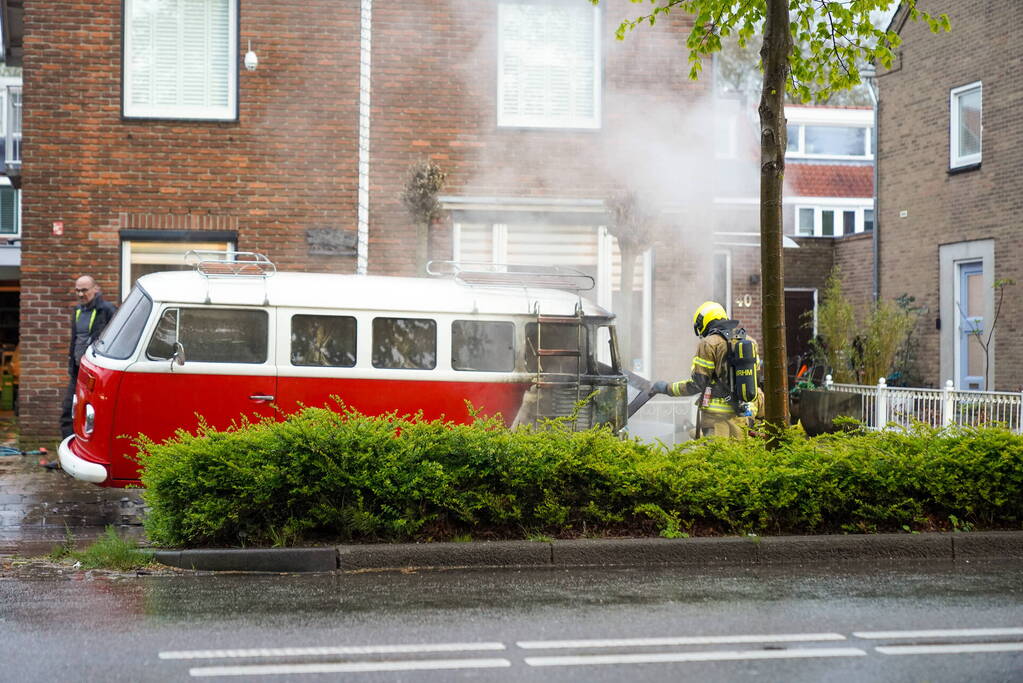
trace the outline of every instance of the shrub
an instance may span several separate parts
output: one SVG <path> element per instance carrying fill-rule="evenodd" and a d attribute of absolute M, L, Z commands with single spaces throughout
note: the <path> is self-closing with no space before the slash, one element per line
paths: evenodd
<path fill-rule="evenodd" d="M 908 432 L 854 432 L 809 438 L 792 430 L 773 451 L 760 440 L 701 439 L 670 449 L 617 438 L 606 428 L 574 433 L 559 423 L 507 430 L 497 419 L 480 419 L 466 425 L 394 415 L 369 417 L 356 412 L 308 408 L 280 422 L 268 420 L 223 431 L 203 427 L 194 435 L 182 432 L 162 445 L 139 439 L 148 514 L 144 524 L 152 541 L 166 545 L 285 545 L 303 542 L 565 537 L 600 534 L 681 536 L 686 534 L 859 532 L 913 528 L 1018 527 L 1023 519 L 1023 438 L 998 427 L 939 431 L 922 425 Z"/>

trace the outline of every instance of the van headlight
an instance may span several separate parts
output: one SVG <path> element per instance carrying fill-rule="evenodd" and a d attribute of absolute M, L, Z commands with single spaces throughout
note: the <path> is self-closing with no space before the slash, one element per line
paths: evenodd
<path fill-rule="evenodd" d="M 83 427 L 83 432 L 85 435 L 89 435 L 94 431 L 95 410 L 91 404 L 86 404 L 85 409 L 85 419 Z"/>

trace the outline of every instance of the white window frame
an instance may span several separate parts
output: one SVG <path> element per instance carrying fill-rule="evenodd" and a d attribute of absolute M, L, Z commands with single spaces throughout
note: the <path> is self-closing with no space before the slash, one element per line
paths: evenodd
<path fill-rule="evenodd" d="M 129 63 L 133 47 L 133 35 L 130 29 L 134 4 L 143 0 L 123 0 L 122 45 L 122 116 L 126 119 L 140 118 L 146 119 L 197 120 L 237 121 L 238 115 L 238 39 L 239 21 L 238 8 L 240 0 L 227 0 L 229 15 L 228 20 L 227 89 L 228 101 L 225 106 L 170 105 L 151 103 L 138 105 L 130 103 L 130 96 L 134 82 L 134 75 Z"/>
<path fill-rule="evenodd" d="M 720 302 L 725 309 L 729 317 L 732 317 L 732 273 L 733 267 L 731 250 L 725 249 L 715 249 L 713 253 L 712 260 L 719 256 L 723 256 L 725 263 L 725 274 L 724 272 L 725 284 L 724 301 Z M 715 260 L 713 261 L 715 269 L 717 265 Z"/>
<path fill-rule="evenodd" d="M 980 164 L 982 159 L 983 137 L 983 90 L 981 80 L 966 85 L 951 89 L 950 94 L 950 168 L 955 169 Z M 959 155 L 958 150 L 960 139 L 960 114 L 959 99 L 964 95 L 970 93 L 975 90 L 979 91 L 981 101 L 980 142 L 980 150 L 975 154 Z"/>
<path fill-rule="evenodd" d="M 806 202 L 794 204 L 793 234 L 797 237 L 816 237 L 839 238 L 847 236 L 844 232 L 844 227 L 838 220 L 838 214 L 847 211 L 855 211 L 854 235 L 865 233 L 865 211 L 872 211 L 873 207 L 868 198 L 865 204 L 863 200 L 858 200 L 854 203 L 848 203 L 832 202 L 819 204 Z M 814 225 L 812 234 L 801 233 L 799 222 L 801 209 L 810 209 L 814 211 Z M 823 224 L 822 215 L 824 211 L 832 211 L 836 213 L 836 221 L 835 228 L 843 230 L 833 235 L 823 235 Z"/>
<path fill-rule="evenodd" d="M 506 85 L 504 74 L 504 42 L 501 26 L 501 19 L 504 8 L 510 5 L 528 4 L 540 7 L 555 4 L 560 0 L 500 0 L 497 9 L 497 33 L 498 37 L 496 110 L 498 127 L 532 128 L 591 129 L 601 128 L 602 112 L 602 52 L 601 37 L 602 15 L 599 7 L 595 6 L 591 8 L 594 16 L 593 21 L 593 114 L 589 117 L 568 116 L 563 118 L 544 115 L 511 114 L 503 112 L 502 105 Z"/>
<path fill-rule="evenodd" d="M 182 258 L 188 249 L 202 249 L 213 243 L 225 245 L 225 251 L 235 251 L 238 243 L 234 240 L 213 239 L 219 235 L 211 236 L 209 240 L 203 239 L 198 235 L 188 239 L 183 239 L 173 234 L 168 234 L 166 238 L 161 239 L 154 236 L 138 237 L 131 238 L 127 237 L 121 239 L 121 272 L 120 285 L 121 301 L 126 299 L 135 283 L 132 279 L 132 245 L 159 242 L 172 242 L 189 247 L 182 250 Z M 158 263 L 170 263 L 167 261 L 161 261 Z"/>
<path fill-rule="evenodd" d="M 868 109 L 852 109 L 801 107 L 790 106 L 785 109 L 787 125 L 796 127 L 796 150 L 786 150 L 786 158 L 795 159 L 823 159 L 868 161 L 874 158 L 872 147 L 873 112 Z M 865 132 L 863 154 L 845 155 L 810 153 L 805 152 L 805 126 L 839 127 L 844 128 L 863 128 Z"/>

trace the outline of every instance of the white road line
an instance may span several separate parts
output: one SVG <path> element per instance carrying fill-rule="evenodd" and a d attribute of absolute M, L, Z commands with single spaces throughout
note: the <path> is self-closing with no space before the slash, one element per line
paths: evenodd
<path fill-rule="evenodd" d="M 692 645 L 733 644 L 828 641 L 841 641 L 847 639 L 843 635 L 836 633 L 806 633 L 802 634 L 729 635 L 717 636 L 668 637 L 615 639 L 561 640 L 539 641 L 517 641 L 517 646 L 524 649 L 555 649 L 600 648 Z"/>
<path fill-rule="evenodd" d="M 534 657 L 525 657 L 525 663 L 533 667 L 658 663 L 782 659 L 827 658 L 859 656 L 865 656 L 867 652 L 858 648 L 802 648 L 804 649 L 772 650 L 706 651 L 698 652 L 631 654 L 613 655 L 593 655 Z"/>
<path fill-rule="evenodd" d="M 1011 628 L 985 628 L 963 629 L 925 630 L 877 631 L 862 631 L 852 632 L 854 637 L 866 639 L 905 639 L 928 638 L 963 637 L 985 636 L 984 637 L 1000 636 L 1023 635 L 1023 628 L 1009 627 Z"/>
<path fill-rule="evenodd" d="M 883 654 L 890 655 L 945 654 L 955 654 L 1023 651 L 1023 643 L 971 643 L 967 644 L 929 645 L 911 645 L 881 646 L 875 647 L 875 650 Z"/>
<path fill-rule="evenodd" d="M 336 663 L 280 664 L 219 666 L 190 668 L 189 672 L 192 677 L 244 676 L 303 674 L 330 673 L 351 673 L 401 671 L 500 668 L 511 667 L 511 662 L 505 658 L 485 659 L 422 660 Z"/>
<path fill-rule="evenodd" d="M 389 645 L 346 646 L 290 647 L 178 651 L 165 651 L 159 653 L 159 659 L 202 659 L 307 656 L 323 656 L 381 654 L 398 654 L 505 650 L 505 644 L 498 642 L 481 642 L 479 643 L 446 643 Z"/>

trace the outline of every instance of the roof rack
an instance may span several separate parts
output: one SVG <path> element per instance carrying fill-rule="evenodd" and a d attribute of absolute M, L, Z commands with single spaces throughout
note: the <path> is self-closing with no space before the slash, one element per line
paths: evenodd
<path fill-rule="evenodd" d="M 568 290 L 577 292 L 592 290 L 595 284 L 593 277 L 579 270 L 557 266 L 499 264 L 479 262 L 431 261 L 427 265 L 427 274 L 439 277 L 451 277 L 468 285 L 546 288 Z"/>
<path fill-rule="evenodd" d="M 185 255 L 185 264 L 194 266 L 197 272 L 207 277 L 243 277 L 268 278 L 277 272 L 275 264 L 262 254 L 254 252 L 205 250 L 188 250 Z"/>

